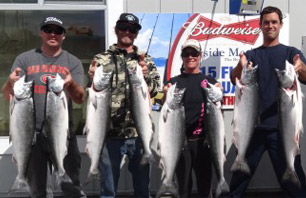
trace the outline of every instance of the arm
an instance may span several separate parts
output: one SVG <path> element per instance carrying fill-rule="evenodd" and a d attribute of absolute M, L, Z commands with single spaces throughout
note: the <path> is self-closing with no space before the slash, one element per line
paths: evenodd
<path fill-rule="evenodd" d="M 9 76 L 7 80 L 2 87 L 2 91 L 4 99 L 7 101 L 11 100 L 10 99 L 10 95 L 14 95 L 13 90 L 14 83 L 18 80 L 19 80 L 20 76 L 21 68 L 17 67 Z"/>
<path fill-rule="evenodd" d="M 164 104 L 166 100 L 167 93 L 168 89 L 173 85 L 170 83 L 169 83 L 163 86 L 163 93 L 162 104 Z"/>
<path fill-rule="evenodd" d="M 160 87 L 160 76 L 157 70 L 156 66 L 152 60 L 153 59 L 149 56 L 144 54 L 142 54 L 139 59 L 139 64 L 142 68 L 143 72 L 143 74 L 147 83 L 150 93 L 151 97 L 152 97 L 156 96 Z"/>
<path fill-rule="evenodd" d="M 305 64 L 301 59 L 299 54 L 296 54 L 293 59 L 293 63 L 294 67 L 295 70 L 298 75 L 299 79 L 300 80 L 305 82 L 306 80 L 306 66 Z"/>
<path fill-rule="evenodd" d="M 240 79 L 241 77 L 243 66 L 247 64 L 247 59 L 244 53 L 242 52 L 240 54 L 239 53 L 240 59 L 236 67 L 232 70 L 231 77 L 231 81 L 235 86 L 235 82 L 236 78 Z"/>
<path fill-rule="evenodd" d="M 74 80 L 69 70 L 67 69 L 65 70 L 66 76 L 66 77 L 64 81 L 64 89 L 68 94 L 71 99 L 76 103 L 81 104 L 85 99 L 85 91 L 83 87 L 79 84 L 77 83 L 84 82 L 80 79 L 77 79 L 78 81 Z M 81 72 L 79 75 L 75 74 L 75 78 L 81 78 L 84 76 L 84 72 Z M 83 71 L 82 65 L 81 67 L 82 71 Z"/>
<path fill-rule="evenodd" d="M 90 81 L 92 82 L 94 75 L 96 69 L 98 64 L 97 65 L 97 61 L 96 56 L 95 56 L 92 61 L 89 67 L 88 74 Z"/>

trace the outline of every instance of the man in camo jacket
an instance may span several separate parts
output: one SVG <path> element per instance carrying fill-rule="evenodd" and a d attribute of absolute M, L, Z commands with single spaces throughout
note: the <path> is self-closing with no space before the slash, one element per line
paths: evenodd
<path fill-rule="evenodd" d="M 128 169 L 132 173 L 134 192 L 135 197 L 145 198 L 150 197 L 149 189 L 150 175 L 150 165 L 140 165 L 140 160 L 142 156 L 143 148 L 142 144 L 135 127 L 131 112 L 131 106 L 130 89 L 128 81 L 128 69 L 135 68 L 137 64 L 141 65 L 143 74 L 149 88 L 151 97 L 155 96 L 160 86 L 160 78 L 155 65 L 150 56 L 139 51 L 137 47 L 133 44 L 141 27 L 139 20 L 135 15 L 128 13 L 124 13 L 120 15 L 119 19 L 116 23 L 115 30 L 117 37 L 117 44 L 111 45 L 106 52 L 98 54 L 94 57 L 90 66 L 89 73 L 90 78 L 92 79 L 96 68 L 102 65 L 104 68 L 104 72 L 113 72 L 112 83 L 111 123 L 107 138 L 101 156 L 100 168 L 103 180 L 101 184 L 101 198 L 112 197 L 116 197 L 116 193 L 120 174 L 120 166 L 123 156 L 127 155 L 129 159 Z"/>

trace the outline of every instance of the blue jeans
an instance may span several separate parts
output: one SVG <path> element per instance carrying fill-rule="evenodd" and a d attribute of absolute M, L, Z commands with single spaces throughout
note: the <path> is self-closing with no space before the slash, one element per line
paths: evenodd
<path fill-rule="evenodd" d="M 306 197 L 305 182 L 305 175 L 301 165 L 301 160 L 300 155 L 297 155 L 295 159 L 294 167 L 301 184 L 301 188 L 300 188 L 292 183 L 288 183 L 284 184 L 281 180 L 284 173 L 286 169 L 286 163 L 283 146 L 279 130 L 266 131 L 260 130 L 255 130 L 254 134 L 252 138 L 249 146 L 247 150 L 246 155 L 247 162 L 251 170 L 251 176 L 240 172 L 234 172 L 231 180 L 230 187 L 231 192 L 229 197 L 242 197 L 256 169 L 265 150 L 267 150 L 273 166 L 278 181 L 286 196 L 293 197 Z"/>
<path fill-rule="evenodd" d="M 140 138 L 121 139 L 117 139 L 107 138 L 101 155 L 100 168 L 102 177 L 101 190 L 101 198 L 112 198 L 116 197 L 117 188 L 120 175 L 120 167 L 123 156 L 126 154 L 129 160 L 128 169 L 132 173 L 134 192 L 134 196 L 137 198 L 149 198 L 150 196 L 149 188 L 150 178 L 150 165 L 140 165 L 140 160 L 142 156 L 143 148 Z"/>

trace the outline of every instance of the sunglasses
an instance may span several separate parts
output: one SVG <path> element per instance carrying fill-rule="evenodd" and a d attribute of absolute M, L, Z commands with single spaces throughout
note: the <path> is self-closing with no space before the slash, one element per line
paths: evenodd
<path fill-rule="evenodd" d="M 185 58 L 190 57 L 188 56 L 197 57 L 201 54 L 200 53 L 196 51 L 193 51 L 189 52 L 182 52 L 182 55 L 181 56 Z"/>
<path fill-rule="evenodd" d="M 134 27 L 123 25 L 117 25 L 116 29 L 120 30 L 118 31 L 123 31 L 124 32 L 128 30 L 129 30 L 130 33 L 134 34 L 138 33 L 138 29 Z"/>
<path fill-rule="evenodd" d="M 47 34 L 53 33 L 57 35 L 60 35 L 64 33 L 64 29 L 60 28 L 52 27 L 45 26 L 47 27 L 43 27 L 42 29 L 44 33 L 45 32 Z"/>

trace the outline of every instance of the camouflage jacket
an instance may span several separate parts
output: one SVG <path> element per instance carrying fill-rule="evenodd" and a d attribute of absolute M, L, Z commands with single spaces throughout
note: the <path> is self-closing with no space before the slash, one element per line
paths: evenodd
<path fill-rule="evenodd" d="M 137 66 L 139 56 L 143 53 L 139 51 L 137 47 L 134 47 L 134 53 L 127 54 L 126 50 L 115 47 L 117 46 L 112 44 L 106 52 L 95 55 L 90 67 L 94 64 L 98 66 L 104 65 L 104 72 L 113 72 L 112 80 L 112 84 L 111 88 L 112 92 L 111 101 L 112 99 L 110 130 L 107 137 L 122 138 L 129 138 L 138 136 L 131 112 L 130 89 L 128 79 L 128 73 L 127 68 L 131 69 Z M 160 85 L 160 77 L 156 67 L 150 56 L 146 55 L 145 60 L 148 65 L 148 74 L 144 77 L 147 83 L 149 88 L 151 97 L 154 97 L 158 92 Z"/>

